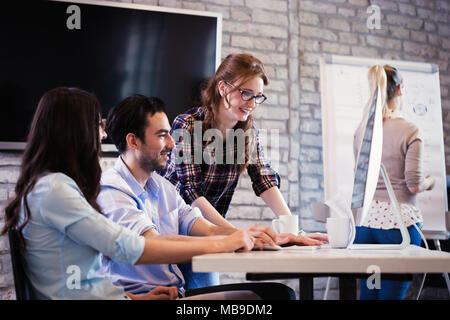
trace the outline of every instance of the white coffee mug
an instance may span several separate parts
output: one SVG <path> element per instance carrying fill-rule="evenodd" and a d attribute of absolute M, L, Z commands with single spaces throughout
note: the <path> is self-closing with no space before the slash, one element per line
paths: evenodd
<path fill-rule="evenodd" d="M 331 217 L 326 219 L 326 227 L 330 246 L 334 248 L 345 248 L 348 246 L 350 233 L 350 219 L 345 217 Z"/>
<path fill-rule="evenodd" d="M 273 219 L 272 222 L 272 228 L 278 233 L 291 233 L 297 235 L 299 231 L 298 224 L 298 215 L 282 215 L 277 219 Z"/>

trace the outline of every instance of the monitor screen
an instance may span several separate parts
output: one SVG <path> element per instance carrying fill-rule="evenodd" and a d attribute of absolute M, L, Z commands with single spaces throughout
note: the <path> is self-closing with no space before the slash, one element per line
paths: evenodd
<path fill-rule="evenodd" d="M 136 93 L 161 98 L 165 103 L 170 123 L 179 114 L 197 104 L 200 84 L 213 75 L 216 67 L 218 16 L 185 14 L 177 12 L 151 11 L 144 6 L 117 7 L 108 5 L 75 3 L 54 1 L 26 1 L 16 0 L 0 11 L 0 38 L 2 42 L 0 53 L 0 127 L 0 148 L 13 143 L 24 144 L 35 109 L 42 94 L 50 89 L 61 86 L 80 88 L 95 94 L 101 101 L 103 118 L 113 106 L 128 95 Z M 67 8 L 74 3 L 79 9 L 79 29 L 68 28 L 69 20 L 75 13 Z M 111 145 L 109 138 L 105 143 Z"/>
<path fill-rule="evenodd" d="M 368 211 L 375 193 L 380 174 L 380 168 L 382 156 L 383 140 L 383 127 L 382 108 L 380 88 L 377 87 L 374 92 L 363 115 L 363 119 L 355 134 L 355 144 L 357 149 L 357 153 L 354 177 L 353 191 L 352 193 L 351 208 L 363 208 L 359 212 L 358 220 L 363 221 Z"/>
<path fill-rule="evenodd" d="M 376 105 L 377 87 L 369 104 L 368 114 L 363 115 L 363 121 L 355 135 L 355 143 L 357 146 L 357 156 L 355 168 L 354 180 L 351 205 L 351 208 L 359 208 L 363 207 L 365 191 L 366 189 L 367 178 L 369 167 L 369 163 L 374 125 Z"/>

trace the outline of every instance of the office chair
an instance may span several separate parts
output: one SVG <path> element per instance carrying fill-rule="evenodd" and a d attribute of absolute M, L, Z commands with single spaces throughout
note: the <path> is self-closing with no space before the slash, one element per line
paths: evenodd
<path fill-rule="evenodd" d="M 21 253 L 21 242 L 18 231 L 10 229 L 9 228 L 8 233 L 12 266 L 16 295 L 16 300 L 32 300 L 31 286 L 27 277 L 24 270 L 24 264 Z"/>

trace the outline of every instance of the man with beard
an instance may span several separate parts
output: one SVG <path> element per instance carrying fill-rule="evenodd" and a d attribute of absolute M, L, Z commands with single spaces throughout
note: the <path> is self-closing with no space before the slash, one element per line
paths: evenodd
<path fill-rule="evenodd" d="M 120 154 L 114 167 L 103 173 L 101 181 L 102 189 L 97 200 L 103 212 L 107 217 L 145 237 L 182 241 L 188 245 L 192 241 L 203 241 L 210 237 L 219 238 L 235 232 L 235 228 L 214 225 L 202 217 L 200 210 L 187 205 L 170 182 L 155 172 L 164 168 L 169 154 L 174 147 L 174 141 L 170 135 L 170 126 L 161 100 L 157 98 L 148 98 L 142 95 L 133 95 L 118 103 L 109 113 L 106 125 L 106 131 L 115 144 Z M 203 293 L 212 294 L 214 299 L 289 299 L 296 296 L 291 289 L 278 283 L 249 283 L 234 285 L 225 285 L 193 290 L 184 290 L 184 278 L 176 264 L 164 265 L 147 265 L 133 266 L 112 261 L 105 257 L 103 261 L 102 272 L 110 277 L 114 284 L 124 287 L 125 291 L 137 295 L 142 294 L 158 286 L 176 286 L 180 296 L 192 296 L 200 293 L 202 299 L 208 299 Z M 270 228 L 256 225 L 247 229 L 256 245 L 261 248 L 264 242 L 274 246 L 276 240 L 278 244 L 288 241 L 279 238 Z"/>

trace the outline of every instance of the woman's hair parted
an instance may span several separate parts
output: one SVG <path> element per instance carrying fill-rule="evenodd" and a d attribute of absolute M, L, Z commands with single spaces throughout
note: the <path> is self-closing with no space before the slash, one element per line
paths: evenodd
<path fill-rule="evenodd" d="M 33 188 L 37 181 L 45 172 L 60 172 L 72 178 L 78 185 L 86 199 L 97 211 L 102 212 L 96 201 L 100 188 L 101 168 L 99 162 L 101 151 L 101 145 L 99 133 L 99 129 L 101 118 L 101 107 L 97 98 L 93 95 L 80 89 L 74 88 L 59 87 L 48 91 L 41 97 L 32 121 L 25 150 L 23 155 L 20 174 L 15 187 L 15 196 L 5 209 L 5 225 L 1 233 L 6 233 L 8 229 L 16 229 L 20 232 L 28 222 L 31 215 L 27 201 L 27 195 Z M 23 199 L 24 207 L 24 221 L 19 227 L 20 215 L 20 210 Z"/>
<path fill-rule="evenodd" d="M 242 84 L 255 77 L 260 77 L 263 81 L 264 85 L 268 85 L 269 81 L 264 69 L 263 63 L 255 57 L 249 54 L 243 53 L 237 54 L 229 54 L 222 62 L 214 75 L 209 81 L 206 88 L 202 93 L 202 104 L 206 111 L 206 116 L 203 122 L 203 130 L 217 127 L 217 115 L 222 97 L 218 87 L 220 81 L 233 84 L 236 88 L 232 88 L 230 92 L 235 91 Z M 252 115 L 249 115 L 246 121 L 239 121 L 234 129 L 241 129 L 245 132 L 253 128 L 253 122 Z M 250 146 L 250 140 L 248 136 L 245 137 L 245 163 L 241 165 L 241 172 L 246 168 L 250 159 Z M 228 99 L 225 95 L 224 99 Z"/>
<path fill-rule="evenodd" d="M 397 87 L 403 83 L 403 79 L 397 69 L 389 65 L 374 65 L 369 69 L 368 76 L 370 91 L 372 94 L 377 86 L 379 86 L 381 91 L 381 96 L 383 105 L 382 109 L 383 119 L 387 118 L 390 112 L 389 107 L 389 102 L 396 97 L 396 93 Z"/>

